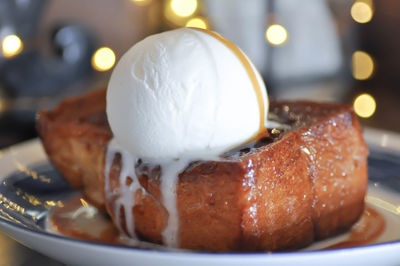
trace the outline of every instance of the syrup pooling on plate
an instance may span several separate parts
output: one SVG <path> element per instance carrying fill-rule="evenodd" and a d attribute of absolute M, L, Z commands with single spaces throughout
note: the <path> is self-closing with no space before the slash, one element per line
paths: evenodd
<path fill-rule="evenodd" d="M 51 228 L 53 228 L 60 233 L 69 236 L 76 238 L 113 244 L 120 244 L 118 231 L 110 220 L 93 206 L 89 205 L 79 196 L 71 198 L 64 202 L 62 207 L 58 207 L 51 213 L 49 221 Z"/>
<path fill-rule="evenodd" d="M 351 228 L 349 238 L 346 240 L 330 246 L 325 249 L 330 249 L 352 247 L 359 246 L 368 244 L 373 242 L 382 234 L 385 229 L 386 225 L 385 220 L 379 212 L 373 208 L 369 206 L 367 206 L 358 222 Z"/>

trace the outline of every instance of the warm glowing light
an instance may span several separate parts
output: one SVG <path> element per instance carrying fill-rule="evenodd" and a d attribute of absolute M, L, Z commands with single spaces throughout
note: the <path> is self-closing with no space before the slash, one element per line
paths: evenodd
<path fill-rule="evenodd" d="M 268 42 L 273 45 L 280 45 L 286 42 L 288 35 L 286 30 L 282 25 L 274 24 L 270 26 L 269 26 L 267 30 L 265 35 Z"/>
<path fill-rule="evenodd" d="M 376 109 L 376 102 L 374 98 L 370 95 L 365 93 L 358 96 L 357 97 L 354 102 L 353 107 L 356 114 L 361 117 L 366 118 L 371 117 L 374 113 Z"/>
<path fill-rule="evenodd" d="M 365 80 L 371 77 L 374 71 L 374 62 L 371 56 L 367 53 L 363 51 L 357 51 L 353 53 L 352 58 L 353 73 L 353 77 L 358 80 Z"/>
<path fill-rule="evenodd" d="M 138 6 L 144 6 L 148 5 L 153 1 L 151 0 L 130 0 Z"/>
<path fill-rule="evenodd" d="M 191 19 L 186 23 L 185 27 L 193 27 L 197 28 L 208 29 L 208 25 L 207 21 L 203 18 L 199 17 L 196 17 Z"/>
<path fill-rule="evenodd" d="M 4 57 L 9 58 L 14 56 L 18 54 L 22 51 L 23 47 L 23 44 L 21 40 L 18 36 L 14 35 L 9 35 L 5 37 L 2 42 L 2 52 L 4 56 Z"/>
<path fill-rule="evenodd" d="M 5 107 L 4 100 L 0 98 L 0 114 L 3 110 L 4 112 Z"/>
<path fill-rule="evenodd" d="M 82 206 L 86 207 L 90 205 L 82 198 L 80 198 L 80 199 Z"/>
<path fill-rule="evenodd" d="M 352 5 L 351 10 L 351 15 L 354 20 L 359 23 L 365 23 L 369 22 L 372 18 L 373 14 L 373 11 L 372 4 L 368 4 L 367 2 L 363 1 L 357 1 Z"/>
<path fill-rule="evenodd" d="M 102 47 L 97 50 L 92 57 L 92 64 L 93 68 L 99 71 L 106 71 L 110 69 L 114 66 L 116 58 L 114 52 L 110 48 L 106 47 Z"/>
<path fill-rule="evenodd" d="M 173 12 L 177 15 L 181 17 L 186 17 L 190 16 L 196 11 L 197 7 L 197 0 L 171 0 L 170 5 L 171 8 Z"/>

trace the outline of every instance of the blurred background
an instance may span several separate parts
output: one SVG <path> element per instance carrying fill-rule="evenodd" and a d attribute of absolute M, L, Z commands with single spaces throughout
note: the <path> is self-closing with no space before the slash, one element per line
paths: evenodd
<path fill-rule="evenodd" d="M 395 0 L 325 0 L 296 1 L 292 0 L 129 0 L 0 0 L 0 149 L 27 139 L 36 137 L 34 126 L 37 109 L 52 107 L 63 98 L 90 90 L 107 86 L 107 82 L 115 63 L 130 46 L 148 35 L 175 28 L 189 26 L 206 28 L 217 31 L 240 46 L 253 60 L 264 77 L 270 97 L 296 99 L 301 98 L 340 102 L 353 105 L 363 125 L 395 131 L 400 131 L 398 102 L 400 98 L 400 15 L 400 2 Z"/>
<path fill-rule="evenodd" d="M 281 0 L 115 0 L 0 0 L 0 149 L 37 136 L 34 127 L 37 110 L 44 108 L 51 108 L 63 98 L 106 86 L 113 67 L 124 52 L 135 43 L 148 35 L 175 28 L 188 26 L 206 28 L 217 31 L 240 46 L 253 60 L 265 80 L 270 98 L 308 99 L 339 102 L 353 105 L 362 125 L 400 132 L 400 47 L 400 0 L 309 0 L 305 1 Z M 0 233 L 0 261 L 2 265 L 59 265 L 58 263 L 22 246 Z"/>

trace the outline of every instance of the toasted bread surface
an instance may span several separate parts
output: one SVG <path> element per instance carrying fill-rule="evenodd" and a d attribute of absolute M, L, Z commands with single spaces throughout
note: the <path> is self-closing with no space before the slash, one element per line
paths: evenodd
<path fill-rule="evenodd" d="M 360 216 L 364 207 L 364 198 L 367 186 L 367 158 L 368 150 L 362 136 L 361 128 L 351 107 L 343 105 L 309 102 L 273 102 L 269 112 L 281 122 L 290 125 L 291 129 L 281 133 L 271 140 L 261 141 L 255 147 L 227 155 L 223 161 L 205 161 L 192 163 L 179 176 L 177 187 L 177 204 L 180 223 L 179 232 L 179 247 L 200 250 L 225 251 L 256 251 L 293 249 L 302 247 L 317 239 L 325 238 L 348 229 Z M 82 191 L 89 201 L 101 208 L 105 207 L 112 218 L 116 221 L 112 199 L 106 202 L 104 194 L 104 165 L 107 143 L 113 137 L 105 116 L 105 90 L 100 90 L 80 97 L 64 101 L 52 111 L 42 111 L 39 115 L 37 127 L 45 149 L 51 161 L 61 172 L 71 185 Z M 164 208 L 160 193 L 160 169 L 148 167 L 140 172 L 139 180 L 146 193 L 135 192 L 135 205 L 132 210 L 135 218 L 135 229 L 138 236 L 151 242 L 162 243 L 161 234 L 167 223 L 168 212 Z M 117 155 L 111 168 L 110 177 L 110 189 L 118 189 L 121 162 Z M 122 230 L 126 231 L 126 225 L 122 224 Z M 125 220 L 121 211 L 121 222 Z"/>

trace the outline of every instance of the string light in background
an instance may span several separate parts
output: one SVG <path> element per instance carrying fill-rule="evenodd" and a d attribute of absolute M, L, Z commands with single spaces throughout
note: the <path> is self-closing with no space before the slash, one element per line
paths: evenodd
<path fill-rule="evenodd" d="M 184 17 L 188 17 L 192 15 L 196 11 L 197 7 L 197 0 L 171 0 L 170 5 L 170 6 L 172 10 L 177 16 Z"/>
<path fill-rule="evenodd" d="M 372 19 L 373 15 L 373 8 L 372 1 L 363 0 L 359 0 L 354 2 L 351 8 L 351 15 L 354 20 L 359 23 L 366 23 L 370 21 Z"/>
<path fill-rule="evenodd" d="M 8 35 L 3 39 L 2 44 L 2 52 L 4 57 L 6 58 L 10 58 L 20 53 L 23 49 L 23 44 L 20 38 L 16 35 Z"/>
<path fill-rule="evenodd" d="M 352 57 L 353 77 L 358 80 L 365 80 L 371 77 L 374 71 L 374 62 L 371 56 L 367 53 L 363 51 L 357 51 L 353 53 Z"/>
<path fill-rule="evenodd" d="M 116 58 L 114 53 L 113 50 L 107 47 L 101 47 L 93 54 L 92 59 L 92 65 L 95 70 L 100 71 L 106 71 L 110 69 L 114 66 Z"/>
<path fill-rule="evenodd" d="M 164 8 L 164 15 L 167 20 L 173 24 L 172 27 L 179 26 L 185 26 L 191 16 L 195 14 L 198 8 L 198 4 L 197 0 L 167 0 L 165 5 Z"/>
<path fill-rule="evenodd" d="M 193 27 L 197 28 L 208 29 L 209 27 L 207 22 L 204 18 L 200 17 L 196 17 L 191 19 L 186 23 L 185 27 Z"/>
<path fill-rule="evenodd" d="M 286 42 L 288 36 L 287 31 L 282 25 L 276 24 L 272 24 L 274 25 L 271 25 L 267 28 L 265 36 L 267 41 L 271 44 L 276 46 L 281 45 Z"/>
<path fill-rule="evenodd" d="M 153 0 L 130 0 L 138 6 L 145 6 L 149 5 L 152 1 Z"/>
<path fill-rule="evenodd" d="M 5 109 L 5 104 L 3 99 L 1 97 L 0 99 L 0 113 L 4 111 L 3 110 Z"/>
<path fill-rule="evenodd" d="M 353 106 L 355 113 L 359 116 L 363 118 L 367 118 L 372 116 L 375 112 L 376 108 L 376 103 L 375 99 L 369 94 L 365 93 L 356 97 L 354 101 Z"/>

